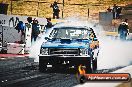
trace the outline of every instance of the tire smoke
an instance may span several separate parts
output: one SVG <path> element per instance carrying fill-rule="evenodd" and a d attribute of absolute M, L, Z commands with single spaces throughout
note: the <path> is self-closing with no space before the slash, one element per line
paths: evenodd
<path fill-rule="evenodd" d="M 101 26 L 97 26 L 96 28 L 95 26 L 95 30 L 98 34 L 97 33 L 100 43 L 100 49 L 98 59 L 98 69 L 108 69 L 113 68 L 126 66 L 132 64 L 132 41 L 129 40 L 123 41 L 118 38 L 116 38 L 113 36 L 107 36 L 104 34 L 105 32 Z M 97 29 L 99 30 L 96 30 Z"/>
<path fill-rule="evenodd" d="M 98 69 L 106 69 L 118 67 L 122 66 L 126 66 L 132 63 L 132 41 L 122 41 L 118 39 L 116 39 L 112 37 L 108 37 L 104 35 L 104 31 L 105 32 L 101 26 L 97 23 L 89 21 L 89 22 L 82 23 L 80 22 L 79 21 L 80 25 L 85 25 L 85 23 L 88 27 L 89 26 L 93 28 L 100 42 L 100 48 L 98 60 Z M 32 45 L 30 53 L 30 57 L 31 57 L 35 58 L 35 62 L 39 62 L 39 56 L 41 44 L 45 41 L 47 41 L 43 38 L 49 35 L 52 29 L 50 29 L 47 33 L 43 34 L 40 39 L 39 39 Z M 71 20 L 74 21 L 74 20 L 75 19 Z M 75 25 L 74 22 L 73 25 Z M 78 21 L 77 19 L 76 21 Z M 63 25 L 65 25 L 64 23 Z"/>

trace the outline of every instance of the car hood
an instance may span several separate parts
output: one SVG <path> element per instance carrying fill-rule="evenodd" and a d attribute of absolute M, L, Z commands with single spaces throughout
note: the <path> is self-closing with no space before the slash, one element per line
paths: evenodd
<path fill-rule="evenodd" d="M 88 48 L 89 46 L 90 41 L 88 40 L 71 40 L 67 39 L 69 40 L 62 39 L 60 40 L 50 40 L 46 42 L 44 42 L 41 46 L 41 47 L 48 48 Z"/>

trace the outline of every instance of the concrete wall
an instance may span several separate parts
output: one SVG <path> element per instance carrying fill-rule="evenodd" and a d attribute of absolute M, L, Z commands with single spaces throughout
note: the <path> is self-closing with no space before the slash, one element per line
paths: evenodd
<path fill-rule="evenodd" d="M 99 23 L 102 25 L 112 25 L 113 14 L 110 12 L 99 12 Z"/>
<path fill-rule="evenodd" d="M 27 23 L 27 17 L 29 16 L 24 16 L 10 15 L 6 15 L 0 14 L 0 25 L 4 26 L 15 27 L 19 20 L 20 21 L 24 21 L 22 22 Z M 46 18 L 32 17 L 34 18 L 32 19 L 37 18 L 38 21 L 40 25 L 45 25 L 47 22 Z"/>
<path fill-rule="evenodd" d="M 24 21 L 22 22 L 27 23 L 27 17 L 29 16 L 24 16 L 10 15 L 6 15 L 0 14 L 0 39 L 4 41 L 2 41 L 3 46 L 6 46 L 8 42 L 9 43 L 12 43 L 16 41 L 20 41 L 21 39 L 21 32 L 17 33 L 19 32 L 14 28 L 17 24 L 19 21 Z M 38 21 L 40 25 L 44 26 L 44 24 L 45 26 L 47 22 L 46 18 L 44 18 L 32 17 L 34 18 L 32 19 L 37 18 Z M 45 27 L 41 27 L 39 28 L 43 28 Z"/>

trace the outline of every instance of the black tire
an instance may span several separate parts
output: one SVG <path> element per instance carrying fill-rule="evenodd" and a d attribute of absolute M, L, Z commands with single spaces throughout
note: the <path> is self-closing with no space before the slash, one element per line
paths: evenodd
<path fill-rule="evenodd" d="M 43 64 L 39 63 L 39 71 L 42 72 L 46 72 L 46 64 Z"/>
<path fill-rule="evenodd" d="M 93 61 L 92 67 L 93 65 L 93 71 L 96 71 L 97 69 L 97 59 L 96 57 Z"/>
<path fill-rule="evenodd" d="M 43 59 L 39 58 L 39 71 L 42 72 L 46 72 L 47 66 L 47 64 Z"/>
<path fill-rule="evenodd" d="M 86 73 L 89 74 L 87 73 L 92 73 L 94 71 L 90 68 L 92 67 L 88 68 L 86 68 Z"/>
<path fill-rule="evenodd" d="M 92 61 L 92 58 L 87 62 L 89 63 L 85 64 L 86 68 L 86 73 L 92 73 L 93 71 L 92 66 L 91 68 L 92 64 L 91 65 Z"/>

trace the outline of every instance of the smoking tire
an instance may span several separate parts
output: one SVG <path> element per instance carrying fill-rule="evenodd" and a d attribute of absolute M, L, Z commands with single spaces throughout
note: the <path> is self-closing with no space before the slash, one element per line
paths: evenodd
<path fill-rule="evenodd" d="M 93 58 L 92 64 L 93 62 L 92 67 L 93 65 L 93 71 L 96 71 L 97 69 L 97 58 L 95 58 L 94 60 Z"/>
<path fill-rule="evenodd" d="M 93 72 L 92 63 L 92 57 L 88 62 L 88 63 L 83 66 L 86 66 L 86 70 L 85 68 L 86 73 L 92 73 Z"/>
<path fill-rule="evenodd" d="M 97 69 L 97 59 L 99 51 L 98 49 L 95 49 L 93 53 L 92 63 L 92 67 L 93 71 L 96 71 Z"/>

